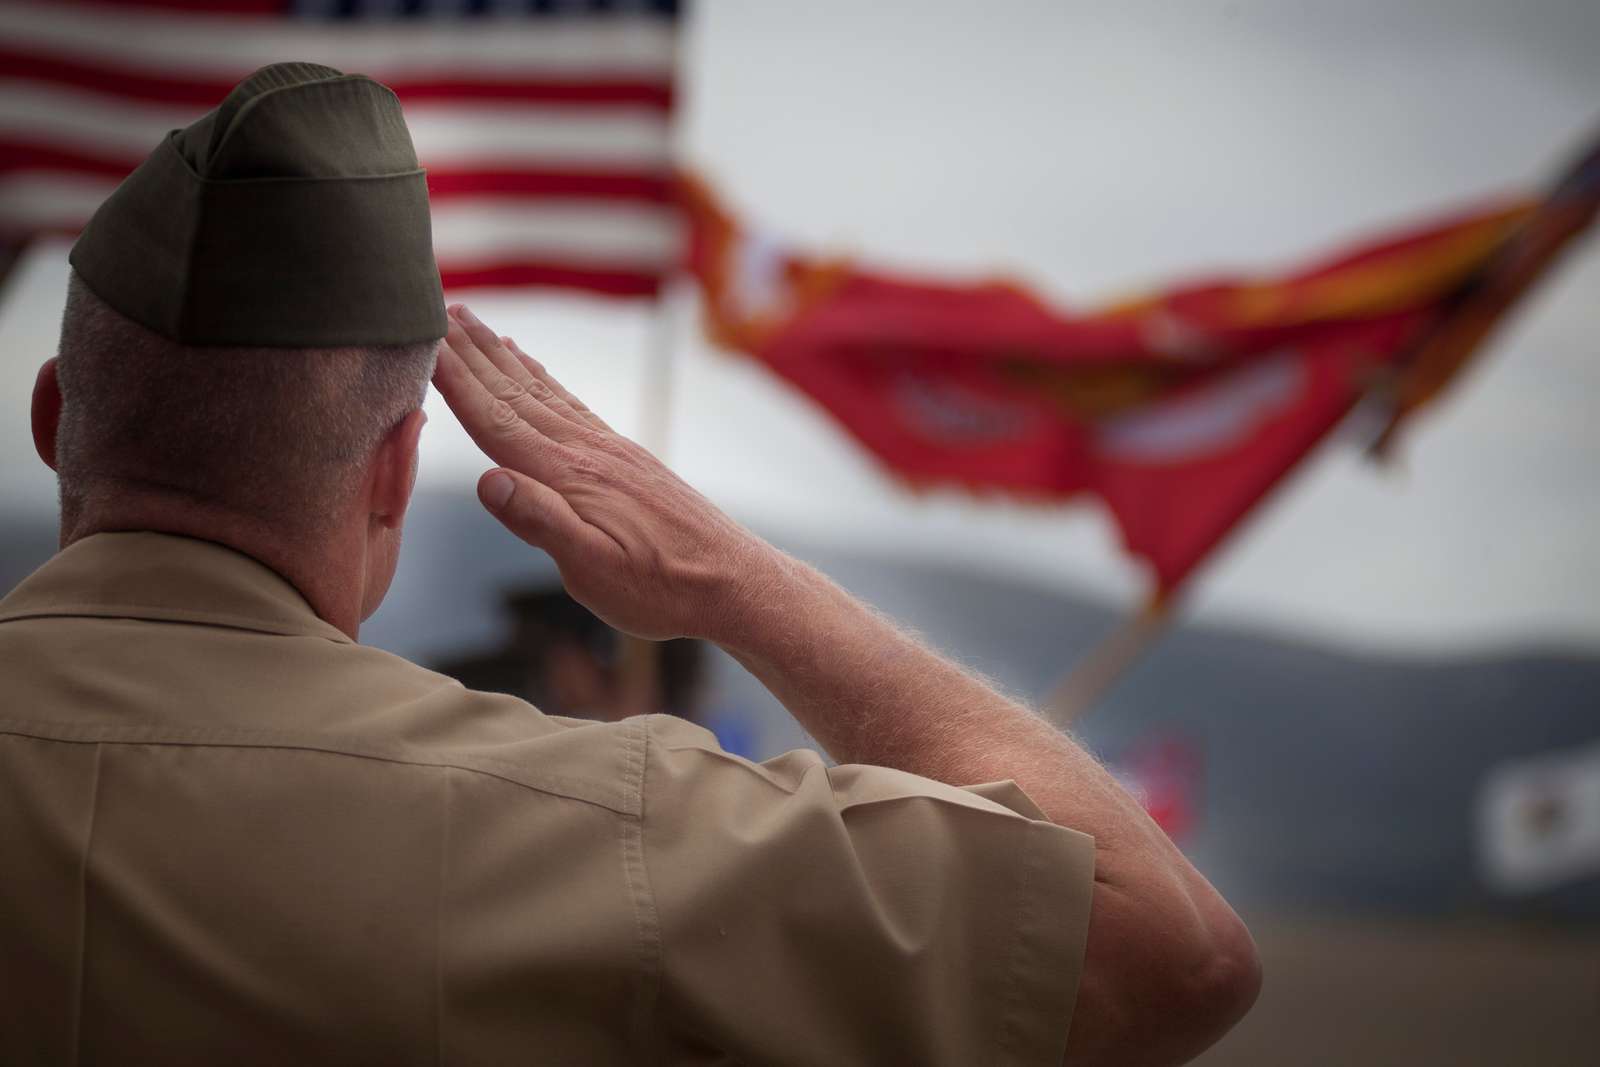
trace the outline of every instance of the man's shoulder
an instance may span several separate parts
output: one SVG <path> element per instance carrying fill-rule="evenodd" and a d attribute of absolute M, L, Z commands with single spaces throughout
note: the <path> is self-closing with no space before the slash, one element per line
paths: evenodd
<path fill-rule="evenodd" d="M 547 715 L 518 697 L 466 688 L 454 679 L 375 647 L 304 634 L 271 634 L 225 626 L 102 617 L 60 616 L 17 620 L 0 627 L 0 657 L 8 680 L 0 698 L 0 732 L 82 743 L 168 745 L 230 750 L 265 763 L 276 753 L 312 751 L 415 768 L 427 773 L 464 771 L 478 788 L 519 788 L 596 804 L 630 816 L 639 810 L 638 779 L 645 743 L 642 724 L 589 722 Z"/>
<path fill-rule="evenodd" d="M 354 645 L 342 649 L 344 684 L 367 692 L 376 698 L 366 705 L 351 702 L 352 715 L 340 716 L 341 732 L 353 740 L 404 751 L 409 757 L 478 773 L 527 788 L 595 803 L 623 814 L 637 815 L 647 727 L 643 721 L 599 722 L 546 714 L 518 696 L 467 688 L 458 681 L 402 657 L 370 646 Z"/>

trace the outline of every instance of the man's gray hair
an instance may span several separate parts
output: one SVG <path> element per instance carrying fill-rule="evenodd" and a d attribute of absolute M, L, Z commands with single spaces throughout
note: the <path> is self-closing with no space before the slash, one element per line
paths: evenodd
<path fill-rule="evenodd" d="M 193 503 L 221 507 L 288 532 L 318 530 L 356 487 L 371 453 L 388 432 L 421 404 L 433 369 L 438 341 L 396 346 L 302 349 L 187 346 L 168 340 L 113 310 L 73 272 L 69 281 L 57 367 L 64 406 L 56 445 L 63 511 L 77 511 L 91 495 L 153 491 Z"/>

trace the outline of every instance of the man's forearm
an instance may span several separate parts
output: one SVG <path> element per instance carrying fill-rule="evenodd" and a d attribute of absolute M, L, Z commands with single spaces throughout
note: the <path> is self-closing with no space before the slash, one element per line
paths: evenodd
<path fill-rule="evenodd" d="M 808 566 L 785 558 L 770 581 L 747 591 L 718 642 L 778 697 L 808 732 L 838 761 L 884 765 L 955 785 L 1014 778 L 1052 820 L 1089 833 L 1107 847 L 1129 836 L 1129 823 L 1145 820 L 1136 803 L 1089 754 L 1052 726 L 971 673 L 934 652 Z"/>

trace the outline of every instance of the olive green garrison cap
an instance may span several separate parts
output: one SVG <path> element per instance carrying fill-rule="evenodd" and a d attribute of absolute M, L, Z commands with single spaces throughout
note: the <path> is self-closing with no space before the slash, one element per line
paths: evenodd
<path fill-rule="evenodd" d="M 426 183 L 394 92 L 371 79 L 308 63 L 282 63 L 263 68 L 236 86 L 215 110 L 167 137 L 97 210 L 72 249 L 69 261 L 88 287 L 113 308 L 167 338 L 197 346 L 318 347 L 403 344 L 438 339 L 447 332 L 442 292 L 432 249 Z"/>

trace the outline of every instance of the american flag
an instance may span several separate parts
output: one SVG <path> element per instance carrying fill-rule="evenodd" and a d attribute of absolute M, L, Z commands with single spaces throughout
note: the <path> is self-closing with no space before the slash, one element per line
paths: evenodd
<path fill-rule="evenodd" d="M 446 289 L 483 286 L 558 286 L 617 296 L 653 296 L 679 259 L 679 226 L 671 200 L 672 129 L 679 4 L 676 0 L 458 0 L 454 3 L 411 0 L 158 0 L 102 2 L 0 0 L 0 243 L 16 244 L 40 234 L 74 234 L 113 188 L 172 130 L 186 125 L 220 102 L 234 84 L 262 65 L 285 60 L 310 61 L 373 77 L 394 89 L 403 105 L 431 192 L 435 251 Z"/>

